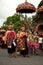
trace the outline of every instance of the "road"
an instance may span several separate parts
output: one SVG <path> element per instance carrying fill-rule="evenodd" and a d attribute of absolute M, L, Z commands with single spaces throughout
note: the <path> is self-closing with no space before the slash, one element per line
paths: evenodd
<path fill-rule="evenodd" d="M 31 55 L 31 57 L 22 57 L 18 55 L 17 56 L 15 59 L 13 56 L 10 58 L 8 56 L 7 50 L 6 49 L 2 49 L 1 51 L 0 49 L 0 65 L 43 65 L 43 54 L 39 55 L 40 56 Z"/>

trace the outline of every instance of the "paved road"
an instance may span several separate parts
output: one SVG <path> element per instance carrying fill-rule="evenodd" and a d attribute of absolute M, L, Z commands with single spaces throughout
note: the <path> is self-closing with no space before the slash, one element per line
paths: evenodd
<path fill-rule="evenodd" d="M 10 58 L 8 57 L 7 50 L 3 49 L 4 50 L 0 50 L 0 65 L 43 65 L 43 54 L 42 54 L 38 56 L 36 56 L 32 55 L 31 57 L 27 58 L 28 57 L 23 57 L 17 56 L 17 58 L 12 57 Z"/>

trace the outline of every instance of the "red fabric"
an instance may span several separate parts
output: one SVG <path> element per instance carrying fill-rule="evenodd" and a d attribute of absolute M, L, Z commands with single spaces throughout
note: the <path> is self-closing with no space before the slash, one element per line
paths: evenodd
<path fill-rule="evenodd" d="M 14 32 L 10 32 L 11 37 L 12 37 L 14 40 L 15 36 Z"/>
<path fill-rule="evenodd" d="M 9 32 L 7 33 L 7 39 L 8 41 L 7 42 L 10 42 L 11 40 L 15 38 L 15 35 L 14 32 L 11 31 L 11 32 Z M 10 37 L 11 36 L 11 38 Z M 13 38 L 11 39 L 11 38 Z"/>

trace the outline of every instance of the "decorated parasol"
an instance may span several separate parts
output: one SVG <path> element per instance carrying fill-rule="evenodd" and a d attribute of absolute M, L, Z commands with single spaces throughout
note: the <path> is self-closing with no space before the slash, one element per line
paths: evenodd
<path fill-rule="evenodd" d="M 18 5 L 16 9 L 16 12 L 23 13 L 31 13 L 36 11 L 36 9 L 34 5 L 30 3 L 27 2 L 27 0 L 25 0 L 25 2 Z"/>
<path fill-rule="evenodd" d="M 38 9 L 37 10 L 38 15 L 39 14 L 43 13 L 43 6 L 42 6 Z"/>
<path fill-rule="evenodd" d="M 32 13 L 36 11 L 36 9 L 34 5 L 28 2 L 26 1 L 28 0 L 25 0 L 25 2 L 18 5 L 16 9 L 16 12 L 19 13 L 25 13 L 24 24 L 26 26 L 28 24 L 26 18 L 27 17 L 26 13 Z"/>

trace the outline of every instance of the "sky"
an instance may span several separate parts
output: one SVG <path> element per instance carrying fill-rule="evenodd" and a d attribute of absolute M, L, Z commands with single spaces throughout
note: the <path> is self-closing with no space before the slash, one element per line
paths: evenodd
<path fill-rule="evenodd" d="M 0 28 L 5 20 L 6 22 L 7 17 L 12 16 L 15 12 L 16 14 L 16 10 L 17 6 L 21 3 L 24 3 L 26 1 L 24 0 L 0 0 Z M 28 2 L 34 5 L 35 5 L 36 9 L 41 0 L 27 0 Z"/>

